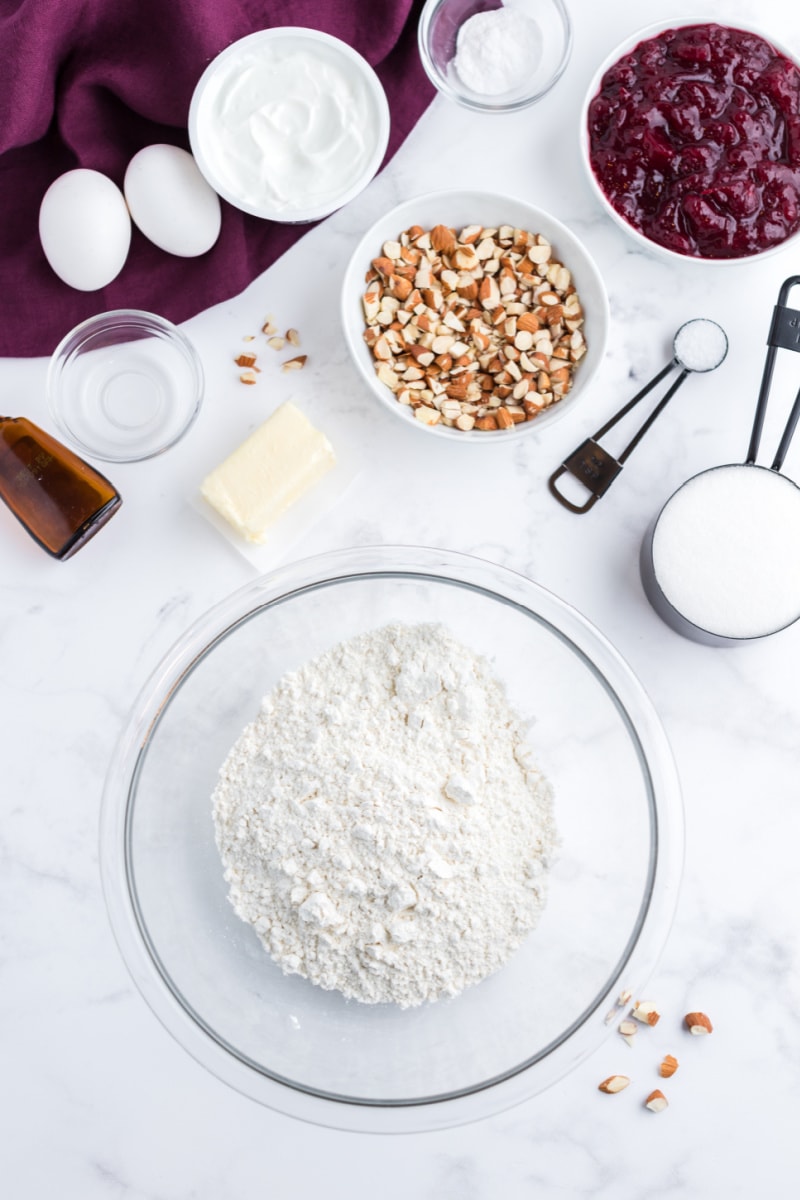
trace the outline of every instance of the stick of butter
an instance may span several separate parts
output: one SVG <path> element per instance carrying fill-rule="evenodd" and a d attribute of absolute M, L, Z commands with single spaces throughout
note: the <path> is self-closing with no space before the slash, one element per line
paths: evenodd
<path fill-rule="evenodd" d="M 312 425 L 303 413 L 286 401 L 227 458 L 204 479 L 200 491 L 205 500 L 248 541 L 261 544 L 267 540 L 269 529 L 284 511 L 327 473 L 336 463 L 334 451 L 326 436 Z"/>

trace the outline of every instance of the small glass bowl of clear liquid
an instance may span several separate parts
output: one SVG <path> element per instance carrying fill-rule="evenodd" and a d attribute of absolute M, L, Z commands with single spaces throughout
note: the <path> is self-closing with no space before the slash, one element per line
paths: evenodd
<path fill-rule="evenodd" d="M 193 345 L 177 327 L 158 315 L 138 310 L 115 310 L 87 319 L 66 335 L 52 355 L 46 380 L 50 412 L 60 431 L 77 448 L 95 458 L 113 462 L 139 461 L 158 455 L 173 446 L 188 430 L 199 413 L 204 387 L 203 369 Z"/>

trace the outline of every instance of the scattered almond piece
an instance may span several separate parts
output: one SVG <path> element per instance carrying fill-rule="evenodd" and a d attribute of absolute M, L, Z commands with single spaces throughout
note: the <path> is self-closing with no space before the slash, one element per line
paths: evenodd
<path fill-rule="evenodd" d="M 254 335 L 244 335 L 242 340 L 245 342 L 250 342 L 254 340 L 255 340 Z"/>
<path fill-rule="evenodd" d="M 274 350 L 282 350 L 285 345 L 285 338 L 278 336 L 272 336 L 268 338 L 267 344 Z"/>
<path fill-rule="evenodd" d="M 638 1021 L 651 1027 L 656 1025 L 660 1018 L 660 1013 L 658 1012 L 654 1003 L 650 1001 L 638 1001 L 634 1007 L 631 1015 Z"/>
<path fill-rule="evenodd" d="M 291 328 L 286 331 L 285 338 L 288 343 L 294 346 L 300 346 L 300 336 L 297 330 L 293 328 Z"/>
<path fill-rule="evenodd" d="M 684 1019 L 686 1026 L 691 1034 L 696 1035 L 702 1035 L 709 1034 L 714 1030 L 710 1020 L 706 1014 L 701 1012 L 691 1012 L 686 1015 Z"/>
<path fill-rule="evenodd" d="M 255 366 L 258 357 L 253 353 L 242 353 L 234 361 L 237 366 L 250 368 Z"/>
<path fill-rule="evenodd" d="M 607 1094 L 616 1094 L 631 1084 L 630 1078 L 624 1075 L 612 1075 L 598 1085 L 599 1090 Z"/>
<path fill-rule="evenodd" d="M 307 355 L 299 355 L 282 363 L 282 371 L 297 370 L 302 369 L 307 360 Z"/>
<path fill-rule="evenodd" d="M 668 1107 L 668 1102 L 665 1096 L 659 1089 L 655 1089 L 648 1096 L 645 1101 L 645 1105 L 651 1112 L 660 1112 Z"/>
<path fill-rule="evenodd" d="M 272 314 L 269 314 L 265 320 L 264 324 L 262 326 L 262 333 L 269 335 L 276 333 L 276 328 Z"/>
<path fill-rule="evenodd" d="M 241 383 L 248 385 L 254 385 L 257 381 L 257 377 L 255 371 L 251 370 L 244 370 L 239 377 Z"/>
<path fill-rule="evenodd" d="M 637 1031 L 637 1025 L 634 1021 L 625 1019 L 621 1022 L 618 1028 L 619 1033 L 629 1046 L 633 1046 L 633 1039 Z"/>
<path fill-rule="evenodd" d="M 669 1054 L 664 1056 L 659 1068 L 659 1073 L 662 1078 L 670 1078 L 678 1070 L 678 1060 L 673 1056 Z"/>

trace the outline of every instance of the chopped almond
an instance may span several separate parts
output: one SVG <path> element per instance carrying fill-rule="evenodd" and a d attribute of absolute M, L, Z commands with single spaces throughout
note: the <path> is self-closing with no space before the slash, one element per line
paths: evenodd
<path fill-rule="evenodd" d="M 610 1076 L 598 1085 L 599 1090 L 607 1094 L 615 1094 L 628 1087 L 631 1081 L 629 1077 L 620 1074 Z"/>

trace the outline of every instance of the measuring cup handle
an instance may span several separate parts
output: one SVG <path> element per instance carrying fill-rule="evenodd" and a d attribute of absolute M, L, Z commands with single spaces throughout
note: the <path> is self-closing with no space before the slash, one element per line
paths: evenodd
<path fill-rule="evenodd" d="M 777 352 L 779 347 L 800 352 L 800 312 L 787 308 L 787 302 L 792 289 L 800 283 L 800 275 L 786 278 L 779 291 L 778 300 L 773 312 L 767 343 L 768 348 L 764 364 L 746 463 L 755 464 L 758 453 L 771 387 Z M 785 431 L 776 457 L 782 462 L 798 418 L 790 416 L 791 429 Z"/>

